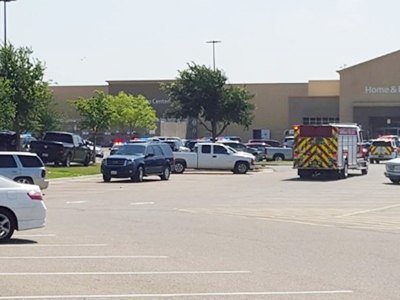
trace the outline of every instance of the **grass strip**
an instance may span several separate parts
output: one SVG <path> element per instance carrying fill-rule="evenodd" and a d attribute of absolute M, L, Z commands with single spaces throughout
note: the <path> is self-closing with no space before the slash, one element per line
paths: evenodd
<path fill-rule="evenodd" d="M 101 173 L 100 168 L 100 164 L 94 164 L 96 165 L 91 165 L 87 167 L 79 165 L 72 165 L 69 167 L 62 167 L 46 166 L 47 174 L 46 178 L 51 179 L 67 177 L 74 177 L 92 175 L 100 174 Z"/>

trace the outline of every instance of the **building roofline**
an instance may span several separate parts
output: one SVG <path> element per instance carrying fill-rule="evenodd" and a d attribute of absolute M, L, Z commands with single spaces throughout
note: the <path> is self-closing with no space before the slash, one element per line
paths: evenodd
<path fill-rule="evenodd" d="M 146 84 L 163 83 L 167 83 L 175 81 L 172 79 L 161 79 L 159 80 L 107 80 L 105 81 L 109 84 L 130 84 L 135 83 Z"/>
<path fill-rule="evenodd" d="M 360 66 L 374 61 L 379 60 L 388 56 L 392 55 L 396 53 L 400 53 L 400 50 L 396 50 L 396 51 L 391 52 L 381 56 L 365 61 L 348 67 L 342 69 L 337 71 L 339 74 L 344 71 L 355 68 Z"/>

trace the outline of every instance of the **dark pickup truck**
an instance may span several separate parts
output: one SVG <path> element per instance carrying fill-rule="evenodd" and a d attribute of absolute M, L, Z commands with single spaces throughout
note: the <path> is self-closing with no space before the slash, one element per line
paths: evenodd
<path fill-rule="evenodd" d="M 46 132 L 42 140 L 30 142 L 30 152 L 34 152 L 41 158 L 44 163 L 53 163 L 57 165 L 61 164 L 65 166 L 69 167 L 71 162 L 80 163 L 87 167 L 91 161 L 92 153 L 89 147 L 85 144 L 83 139 L 78 135 L 68 132 L 52 131 L 50 132 Z"/>

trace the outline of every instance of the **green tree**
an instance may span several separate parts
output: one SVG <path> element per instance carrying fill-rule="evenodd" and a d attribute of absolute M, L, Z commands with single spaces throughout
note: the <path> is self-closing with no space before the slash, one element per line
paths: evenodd
<path fill-rule="evenodd" d="M 214 141 L 217 136 L 221 135 L 230 124 L 238 124 L 247 128 L 252 124 L 254 105 L 249 101 L 254 97 L 248 91 L 242 88 L 226 85 L 227 78 L 221 70 L 213 70 L 203 65 L 197 65 L 193 63 L 188 65 L 188 69 L 179 72 L 179 75 L 174 82 L 161 86 L 171 101 L 171 106 L 167 112 L 167 116 L 179 119 L 190 117 L 196 118 L 205 129 L 210 132 Z"/>
<path fill-rule="evenodd" d="M 40 125 L 37 131 L 35 132 L 37 132 L 39 136 L 43 136 L 46 131 L 60 130 L 61 128 L 61 120 L 63 116 L 63 114 L 57 111 L 55 103 L 50 103 L 47 105 L 47 109 L 41 111 L 40 114 Z"/>
<path fill-rule="evenodd" d="M 0 78 L 3 84 L 8 85 L 9 89 L 7 93 L 7 100 L 3 101 L 7 104 L 8 118 L 2 122 L 10 125 L 10 128 L 16 132 L 17 140 L 17 145 L 20 145 L 20 133 L 27 131 L 36 131 L 40 128 L 41 118 L 41 113 L 48 108 L 48 106 L 52 99 L 52 95 L 48 87 L 48 83 L 43 80 L 45 66 L 38 60 L 31 58 L 32 50 L 25 47 L 15 48 L 10 43 L 7 46 L 0 49 Z"/>
<path fill-rule="evenodd" d="M 85 98 L 81 97 L 73 101 L 73 103 L 79 113 L 81 117 L 80 126 L 93 132 L 94 136 L 94 143 L 92 159 L 94 163 L 96 156 L 95 154 L 95 150 L 97 143 L 97 137 L 98 133 L 102 130 L 108 129 L 110 125 L 112 116 L 112 111 L 109 98 L 104 92 L 100 91 L 95 91 L 94 95 L 89 98 Z"/>
<path fill-rule="evenodd" d="M 138 129 L 142 129 L 149 130 L 156 128 L 157 118 L 154 108 L 150 105 L 148 100 L 144 96 L 140 95 L 135 96 L 121 92 L 115 96 L 110 96 L 111 105 L 113 112 L 112 123 L 121 129 L 127 129 L 132 132 Z"/>
<path fill-rule="evenodd" d="M 13 102 L 11 100 L 11 90 L 9 82 L 4 78 L 0 78 L 0 130 L 3 129 L 11 128 L 12 126 L 12 120 L 14 119 L 15 113 L 15 106 Z"/>

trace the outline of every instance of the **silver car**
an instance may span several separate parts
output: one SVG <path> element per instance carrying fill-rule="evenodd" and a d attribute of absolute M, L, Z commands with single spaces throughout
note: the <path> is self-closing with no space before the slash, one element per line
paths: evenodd
<path fill-rule="evenodd" d="M 386 162 L 386 172 L 384 173 L 386 177 L 388 177 L 393 183 L 398 184 L 400 183 L 400 158 L 394 158 L 396 159 L 392 159 Z"/>
<path fill-rule="evenodd" d="M 33 184 L 37 185 L 42 189 L 46 189 L 49 183 L 46 177 L 46 170 L 44 165 L 42 161 L 35 153 L 23 152 L 0 152 L 0 175 L 11 179 L 17 182 L 28 184 Z"/>

